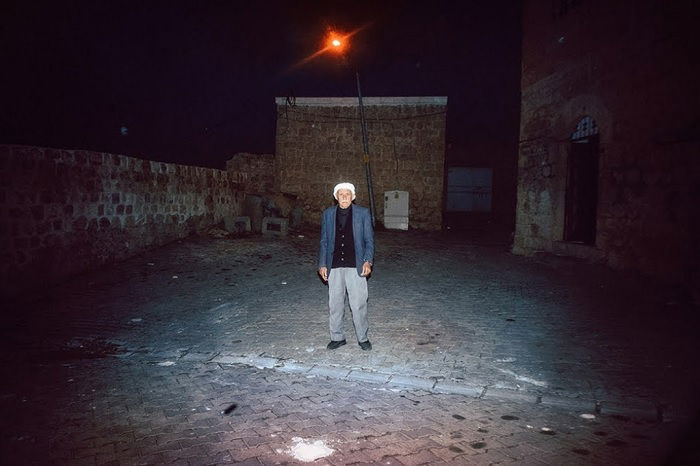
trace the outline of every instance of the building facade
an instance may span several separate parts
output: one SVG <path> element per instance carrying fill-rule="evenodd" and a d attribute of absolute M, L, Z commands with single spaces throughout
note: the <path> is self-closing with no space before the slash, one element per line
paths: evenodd
<path fill-rule="evenodd" d="M 358 203 L 370 206 L 358 97 L 320 98 L 307 97 L 294 99 L 276 98 L 277 116 L 275 168 L 280 191 L 296 197 L 303 208 L 305 223 L 318 224 L 322 210 L 333 204 L 332 191 L 334 184 L 345 181 L 353 182 L 357 189 Z M 436 230 L 442 227 L 445 145 L 445 131 L 447 104 L 447 97 L 368 97 L 363 99 L 368 138 L 369 158 L 377 223 L 382 224 L 384 208 L 384 193 L 388 191 L 405 191 L 409 193 L 409 227 Z"/>
<path fill-rule="evenodd" d="M 523 10 L 522 90 L 516 225 L 513 252 L 526 255 L 544 251 L 598 260 L 615 268 L 633 270 L 700 290 L 698 202 L 700 198 L 700 122 L 698 108 L 700 101 L 700 49 L 695 34 L 697 10 L 693 2 L 563 0 L 551 2 L 527 1 Z"/>

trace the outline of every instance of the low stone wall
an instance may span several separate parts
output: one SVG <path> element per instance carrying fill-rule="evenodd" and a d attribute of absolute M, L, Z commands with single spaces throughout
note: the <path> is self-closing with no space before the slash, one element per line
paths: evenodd
<path fill-rule="evenodd" d="M 148 248 L 164 244 L 220 222 L 227 215 L 239 215 L 243 197 L 227 171 L 149 161 L 120 155 L 74 150 L 62 150 L 33 147 L 0 145 L 0 291 L 3 296 L 12 296 L 44 284 L 56 283 L 71 275 L 132 256 Z"/>

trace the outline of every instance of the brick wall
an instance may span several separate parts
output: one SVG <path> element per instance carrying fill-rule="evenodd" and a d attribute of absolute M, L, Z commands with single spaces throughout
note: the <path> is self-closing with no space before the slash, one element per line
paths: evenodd
<path fill-rule="evenodd" d="M 697 117 L 700 52 L 691 19 L 690 2 L 657 2 L 646 0 L 618 2 L 525 2 L 524 19 L 522 93 L 517 218 L 514 252 L 528 255 L 538 251 L 552 251 L 599 259 L 616 268 L 635 270 L 669 280 L 683 282 L 693 289 L 700 289 L 698 262 L 700 230 L 697 209 L 700 192 L 700 130 Z M 566 217 L 567 169 L 572 152 L 572 136 L 579 121 L 588 115 L 597 123 L 599 143 L 598 194 L 595 242 L 587 247 L 568 243 L 564 239 Z"/>
<path fill-rule="evenodd" d="M 0 283 L 2 296 L 11 296 L 45 283 L 55 283 L 70 275 L 137 254 L 147 248 L 163 244 L 220 222 L 224 216 L 240 213 L 240 196 L 226 171 L 148 161 L 125 156 L 95 152 L 0 145 Z"/>
<path fill-rule="evenodd" d="M 276 169 L 280 191 L 297 196 L 304 209 L 304 218 L 308 223 L 319 224 L 321 211 L 333 204 L 332 187 L 339 182 L 348 181 L 353 183 L 357 190 L 357 203 L 366 206 L 370 205 L 366 180 L 358 98 L 297 98 L 294 105 L 288 105 L 285 98 L 277 98 Z M 409 192 L 409 223 L 411 228 L 438 230 L 442 225 L 444 165 L 445 149 L 446 97 L 371 97 L 363 99 L 365 109 L 377 223 L 382 224 L 385 191 L 400 190 Z"/>

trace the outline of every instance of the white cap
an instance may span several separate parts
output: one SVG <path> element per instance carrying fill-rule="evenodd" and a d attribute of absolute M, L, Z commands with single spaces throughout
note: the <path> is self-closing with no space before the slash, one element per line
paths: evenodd
<path fill-rule="evenodd" d="M 351 191 L 352 195 L 352 200 L 355 200 L 356 196 L 355 187 L 353 184 L 346 182 L 342 183 L 340 183 L 335 186 L 333 191 L 333 195 L 336 200 L 338 199 L 337 194 L 337 192 L 341 189 L 346 189 Z"/>

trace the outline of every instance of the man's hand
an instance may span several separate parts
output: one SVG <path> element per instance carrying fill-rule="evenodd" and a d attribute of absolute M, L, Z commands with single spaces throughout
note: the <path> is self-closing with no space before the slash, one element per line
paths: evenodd
<path fill-rule="evenodd" d="M 318 272 L 321 277 L 324 281 L 328 281 L 328 271 L 327 267 L 320 267 Z"/>
<path fill-rule="evenodd" d="M 366 261 L 363 263 L 361 276 L 367 276 L 371 273 L 372 267 L 371 263 Z"/>

